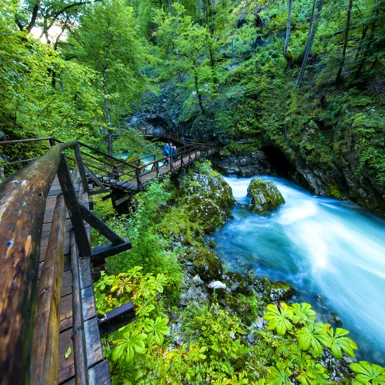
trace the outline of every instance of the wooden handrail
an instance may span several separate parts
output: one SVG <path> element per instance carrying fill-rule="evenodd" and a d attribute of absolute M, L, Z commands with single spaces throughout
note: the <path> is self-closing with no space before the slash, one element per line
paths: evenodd
<path fill-rule="evenodd" d="M 53 139 L 50 137 L 45 137 L 41 138 L 32 138 L 15 140 L 1 141 L 0 140 L 0 145 L 12 144 L 21 143 L 32 142 L 43 141 Z M 61 143 L 63 143 L 62 141 Z"/>
<path fill-rule="evenodd" d="M 32 384 L 45 385 L 50 385 L 56 383 L 59 363 L 58 360 L 60 320 L 60 296 L 62 285 L 62 278 L 64 263 L 65 226 L 66 212 L 66 208 L 63 195 L 58 195 L 54 212 L 51 231 L 44 261 L 44 265 L 41 273 L 38 287 L 37 304 L 37 311 L 35 317 L 32 348 Z"/>
<path fill-rule="evenodd" d="M 191 152 L 191 148 L 189 148 L 187 151 L 186 147 L 195 147 L 192 151 L 196 150 L 197 151 L 203 148 L 204 145 L 199 145 L 193 144 L 195 145 L 189 145 L 181 148 L 176 155 L 179 157 L 183 155 L 184 154 L 189 154 L 187 153 Z M 137 170 L 138 168 L 140 170 L 160 161 L 164 161 L 164 160 L 173 155 L 169 155 L 147 163 L 137 166 Z"/>
<path fill-rule="evenodd" d="M 40 242 L 46 198 L 59 164 L 60 154 L 64 149 L 76 146 L 76 141 L 57 145 L 51 148 L 46 154 L 5 180 L 0 186 L 0 269 L 2 276 L 0 283 L 0 372 L 3 380 L 2 385 L 26 384 L 30 382 L 30 362 L 32 335 L 32 329 L 36 299 Z"/>

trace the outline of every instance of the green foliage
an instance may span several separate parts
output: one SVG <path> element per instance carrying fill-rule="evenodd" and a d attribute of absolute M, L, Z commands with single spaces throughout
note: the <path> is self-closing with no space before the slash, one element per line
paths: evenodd
<path fill-rule="evenodd" d="M 107 337 L 105 351 L 110 359 L 115 363 L 117 372 L 121 366 L 130 365 L 129 370 L 135 370 L 135 361 L 141 361 L 141 357 L 150 351 L 154 351 L 163 345 L 164 337 L 170 331 L 167 325 L 169 321 L 167 317 L 163 312 L 162 306 L 157 299 L 158 293 L 163 293 L 164 286 L 168 285 L 168 280 L 162 273 L 155 276 L 149 273 L 144 274 L 141 267 L 134 267 L 127 272 L 109 276 L 102 272 L 102 277 L 95 285 L 95 296 L 97 309 L 99 313 L 105 313 L 131 300 L 134 304 L 136 311 L 136 318 L 135 322 L 125 326 Z"/>
<path fill-rule="evenodd" d="M 323 352 L 323 347 L 328 347 L 336 358 L 341 359 L 344 353 L 354 358 L 355 356 L 354 350 L 356 350 L 357 346 L 354 341 L 345 336 L 350 333 L 346 330 L 341 328 L 333 329 L 330 325 L 319 322 L 315 322 L 315 312 L 311 309 L 311 305 L 306 303 L 289 305 L 281 301 L 279 308 L 275 305 L 268 305 L 264 317 L 268 322 L 268 329 L 277 331 L 278 335 L 283 336 L 288 332 L 293 334 L 297 337 L 299 345 L 303 350 L 309 350 L 314 357 L 321 357 Z M 302 328 L 293 330 L 293 323 L 299 326 L 304 325 Z"/>
<path fill-rule="evenodd" d="M 311 348 L 312 355 L 316 357 L 321 356 L 323 351 L 322 346 L 327 344 L 328 338 L 327 331 L 324 324 L 319 322 L 315 323 L 313 322 L 300 329 L 296 334 L 300 347 L 304 350 L 308 350 Z"/>
<path fill-rule="evenodd" d="M 354 351 L 358 348 L 355 342 L 349 338 L 345 336 L 350 333 L 346 330 L 341 328 L 337 328 L 334 332 L 333 328 L 329 327 L 327 340 L 325 344 L 331 351 L 336 358 L 342 358 L 343 352 L 344 352 L 351 357 L 355 357 Z"/>
<path fill-rule="evenodd" d="M 283 336 L 287 330 L 292 330 L 292 324 L 290 321 L 293 317 L 293 311 L 289 308 L 287 304 L 282 302 L 279 308 L 275 305 L 267 305 L 267 311 L 264 316 L 265 320 L 268 320 L 268 330 L 277 330 L 278 335 Z"/>
<path fill-rule="evenodd" d="M 385 368 L 380 367 L 379 365 L 371 364 L 365 361 L 361 361 L 358 363 L 354 363 L 350 364 L 351 369 L 356 373 L 356 382 L 353 383 L 353 385 L 364 384 L 381 385 L 385 385 Z"/>

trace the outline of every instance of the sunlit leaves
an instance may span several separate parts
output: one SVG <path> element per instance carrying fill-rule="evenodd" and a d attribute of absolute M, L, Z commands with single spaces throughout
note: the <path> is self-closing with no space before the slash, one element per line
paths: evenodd
<path fill-rule="evenodd" d="M 365 361 L 361 361 L 358 363 L 354 363 L 350 364 L 350 368 L 356 373 L 356 382 L 354 382 L 354 385 L 364 384 L 379 385 L 385 385 L 385 369 L 380 366 L 375 364 L 371 364 Z"/>
<path fill-rule="evenodd" d="M 169 334 L 170 330 L 167 326 L 168 322 L 169 321 L 167 317 L 161 318 L 163 317 L 158 317 L 154 320 L 150 319 L 146 319 L 144 325 L 144 329 L 148 334 L 149 338 L 154 338 L 154 340 L 158 345 L 162 345 L 164 340 L 164 336 L 168 334 Z"/>
<path fill-rule="evenodd" d="M 275 366 L 270 368 L 269 371 L 269 375 L 267 378 L 268 384 L 281 385 L 286 385 L 291 384 L 290 377 L 292 373 L 289 368 L 288 368 L 282 363 L 278 363 L 276 367 Z"/>
<path fill-rule="evenodd" d="M 137 331 L 129 332 L 130 331 L 123 333 L 123 338 L 113 341 L 117 345 L 114 349 L 112 354 L 112 358 L 115 362 L 120 359 L 124 359 L 128 362 L 133 361 L 135 353 L 140 353 L 138 354 L 144 353 L 145 349 L 145 345 L 144 341 L 148 337 L 143 333 L 139 334 Z"/>
<path fill-rule="evenodd" d="M 308 360 L 305 366 L 298 376 L 298 380 L 299 380 L 301 385 L 318 385 L 329 384 L 328 377 L 326 370 L 321 364 L 317 363 L 312 360 Z"/>
<path fill-rule="evenodd" d="M 309 350 L 311 347 L 311 353 L 315 356 L 322 356 L 322 345 L 324 345 L 328 337 L 327 333 L 327 329 L 324 324 L 319 322 L 315 323 L 314 322 L 307 325 L 302 328 L 296 332 L 296 336 L 297 336 L 300 347 L 304 350 Z"/>
<path fill-rule="evenodd" d="M 282 302 L 279 308 L 275 305 L 267 305 L 267 311 L 264 316 L 264 319 L 268 321 L 268 330 L 276 330 L 278 334 L 283 336 L 287 330 L 292 330 L 292 324 L 290 321 L 293 316 L 293 311 L 289 308 L 287 304 Z"/>
<path fill-rule="evenodd" d="M 326 325 L 330 327 L 327 333 L 328 335 L 324 345 L 331 349 L 334 356 L 339 359 L 342 358 L 343 352 L 354 358 L 355 356 L 354 350 L 356 350 L 357 346 L 355 342 L 349 338 L 344 336 L 350 334 L 346 329 L 338 328 L 334 331 L 330 325 Z"/>
<path fill-rule="evenodd" d="M 295 303 L 291 305 L 291 306 L 293 310 L 293 323 L 298 324 L 304 324 L 312 320 L 314 320 L 316 312 L 311 309 L 311 305 L 307 303 L 303 303 L 299 304 Z"/>

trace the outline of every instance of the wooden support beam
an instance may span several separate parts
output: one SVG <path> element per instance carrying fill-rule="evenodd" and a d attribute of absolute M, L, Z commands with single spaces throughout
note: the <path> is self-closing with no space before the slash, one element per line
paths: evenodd
<path fill-rule="evenodd" d="M 128 193 L 127 195 L 115 201 L 115 205 L 117 206 L 125 202 L 131 198 L 131 197 Z"/>
<path fill-rule="evenodd" d="M 104 186 L 103 184 L 90 169 L 86 166 L 84 166 L 90 179 L 98 186 L 101 188 L 104 188 Z"/>
<path fill-rule="evenodd" d="M 131 249 L 132 246 L 129 240 L 130 239 L 125 238 L 125 243 L 117 245 L 108 244 L 96 247 L 92 250 L 91 259 L 93 262 L 96 261 L 102 261 L 106 258 L 124 251 Z"/>
<path fill-rule="evenodd" d="M 108 187 L 104 187 L 106 188 L 103 188 L 95 190 L 90 190 L 88 194 L 91 196 L 94 195 L 106 193 L 110 192 L 112 190 Z M 103 197 L 102 199 L 104 199 Z"/>
<path fill-rule="evenodd" d="M 80 253 L 83 257 L 91 255 L 91 248 L 89 240 L 86 231 L 81 212 L 79 208 L 79 204 L 76 195 L 73 183 L 71 179 L 69 170 L 65 154 L 62 153 L 60 156 L 60 162 L 58 170 L 58 176 L 61 187 L 64 197 L 67 208 L 70 215 L 77 243 Z"/>
<path fill-rule="evenodd" d="M 72 281 L 73 309 L 73 336 L 72 336 L 74 348 L 75 377 L 76 385 L 89 385 L 88 371 L 86 347 L 82 304 L 81 299 L 81 293 L 80 278 L 78 262 L 78 248 L 74 237 L 71 235 L 71 259 Z"/>
<path fill-rule="evenodd" d="M 110 194 L 106 196 L 102 197 L 102 201 L 105 201 L 109 199 L 113 196 L 113 193 Z"/>
<path fill-rule="evenodd" d="M 52 385 L 57 381 L 58 369 L 60 314 L 60 302 L 64 261 L 65 224 L 66 214 L 66 209 L 63 195 L 58 195 L 53 217 L 51 230 L 43 267 L 40 277 L 38 288 L 37 302 L 34 326 L 32 349 L 33 354 L 31 366 L 32 378 L 32 384 L 37 385 Z"/>
<path fill-rule="evenodd" d="M 125 240 L 120 237 L 114 232 L 103 222 L 83 205 L 82 203 L 78 202 L 78 206 L 80 210 L 82 218 L 102 235 L 110 241 L 113 245 L 117 245 L 125 243 Z"/>
<path fill-rule="evenodd" d="M 99 319 L 98 321 L 99 325 L 99 329 L 101 337 L 103 337 L 132 322 L 136 319 L 135 310 L 132 301 L 128 303 L 123 305 L 103 315 L 98 315 Z"/>

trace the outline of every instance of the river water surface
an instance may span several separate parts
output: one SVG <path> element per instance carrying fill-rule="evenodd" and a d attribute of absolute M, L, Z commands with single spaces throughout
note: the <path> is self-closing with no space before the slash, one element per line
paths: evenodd
<path fill-rule="evenodd" d="M 209 238 L 217 243 L 216 251 L 228 270 L 246 272 L 252 269 L 257 276 L 269 276 L 273 281 L 282 280 L 290 283 L 296 289 L 296 301 L 305 301 L 311 303 L 324 322 L 333 323 L 330 312 L 336 312 L 343 323 L 342 327 L 348 329 L 359 347 L 359 358 L 385 365 L 385 221 L 360 208 L 353 204 L 328 198 L 315 197 L 292 183 L 279 178 L 261 177 L 275 180 L 286 202 L 280 209 L 267 216 L 259 216 L 240 206 L 235 206 L 232 211 L 234 218 Z M 252 178 L 225 178 L 232 188 L 235 199 L 240 203 L 248 203 L 247 188 Z"/>

